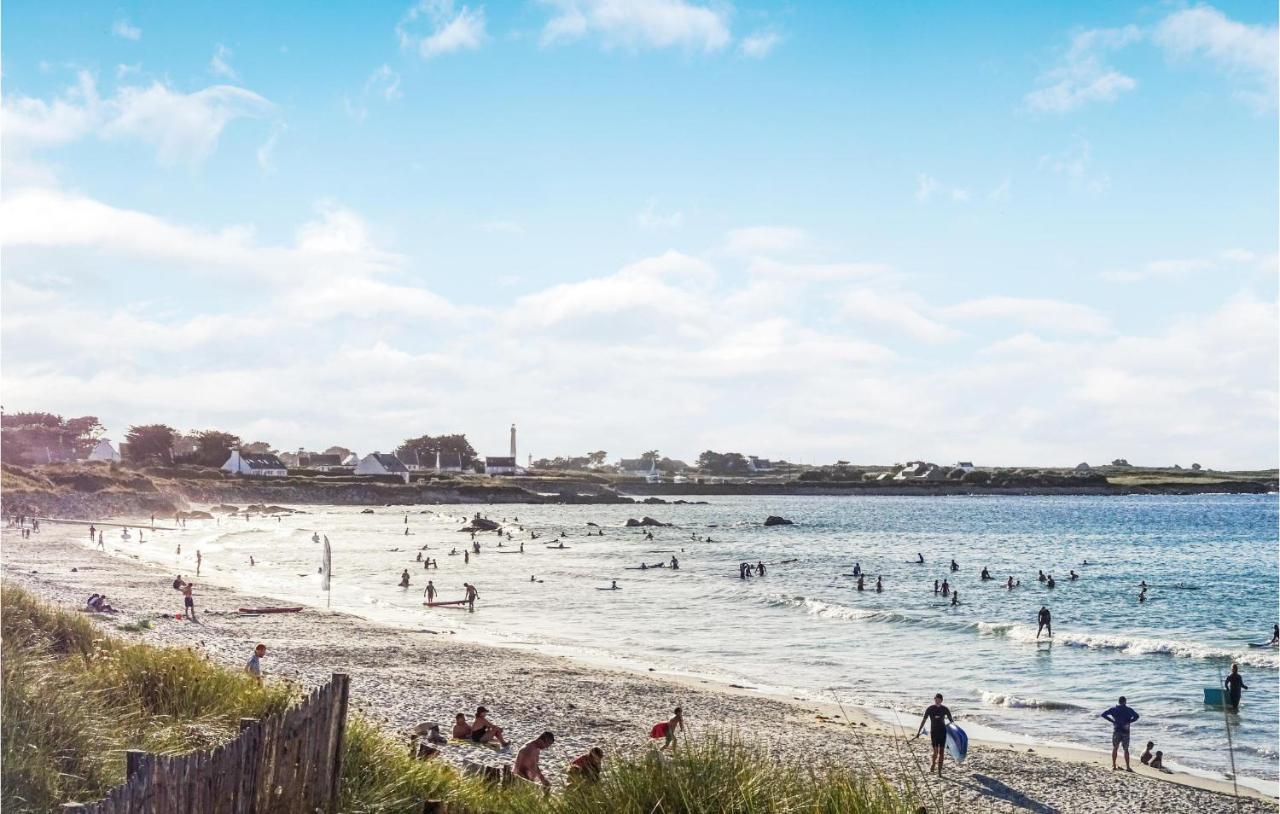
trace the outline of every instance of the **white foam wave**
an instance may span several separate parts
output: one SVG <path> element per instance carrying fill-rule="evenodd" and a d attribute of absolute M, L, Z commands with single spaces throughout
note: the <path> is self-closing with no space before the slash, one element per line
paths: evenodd
<path fill-rule="evenodd" d="M 1025 708 L 1029 709 L 1056 710 L 1082 710 L 1084 707 L 1066 702 L 1019 697 L 1011 694 L 983 691 L 982 696 L 983 704 L 1013 709 Z"/>
<path fill-rule="evenodd" d="M 1236 651 L 1184 641 L 1159 639 L 1119 634 L 1100 634 L 1058 631 L 1052 639 L 1055 644 L 1103 650 L 1112 650 L 1135 655 L 1165 655 L 1176 657 L 1229 661 L 1251 666 L 1275 668 L 1278 662 L 1275 654 L 1244 651 Z M 1012 625 L 1006 634 L 1010 639 L 1027 642 L 1036 641 L 1035 630 L 1027 625 Z"/>

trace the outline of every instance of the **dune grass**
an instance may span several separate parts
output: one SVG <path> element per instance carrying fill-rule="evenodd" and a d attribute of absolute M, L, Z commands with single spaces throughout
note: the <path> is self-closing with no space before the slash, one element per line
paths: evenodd
<path fill-rule="evenodd" d="M 83 615 L 50 608 L 19 588 L 0 584 L 0 717 L 0 808 L 7 812 L 49 811 L 68 800 L 92 801 L 123 780 L 126 748 L 179 755 L 234 739 L 240 717 L 263 717 L 286 708 L 300 695 L 298 688 L 274 681 L 259 685 L 240 672 L 217 665 L 189 650 L 130 643 L 105 634 Z M 609 758 L 603 780 L 545 796 L 540 788 L 524 782 L 505 788 L 456 772 L 445 762 L 413 760 L 406 745 L 356 714 L 348 717 L 340 807 L 342 812 L 421 812 L 424 799 L 447 800 L 456 810 L 494 814 L 613 814 L 826 814 L 895 814 L 919 809 L 911 784 L 826 766 L 820 770 L 777 764 L 762 752 L 731 737 L 687 741 L 676 754 Z"/>

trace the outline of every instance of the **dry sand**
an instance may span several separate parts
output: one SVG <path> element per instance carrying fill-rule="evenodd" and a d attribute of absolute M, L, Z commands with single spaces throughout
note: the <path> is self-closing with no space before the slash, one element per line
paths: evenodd
<path fill-rule="evenodd" d="M 46 522 L 32 540 L 22 540 L 15 529 L 4 529 L 0 559 L 5 579 L 65 608 L 79 608 L 90 593 L 104 591 L 121 615 L 98 620 L 113 635 L 169 646 L 194 647 L 220 663 L 240 668 L 260 641 L 269 647 L 264 664 L 269 679 L 318 684 L 334 671 L 351 674 L 352 706 L 400 733 L 423 721 L 438 721 L 447 735 L 455 713 L 484 704 L 515 746 L 549 728 L 558 736 L 543 762 L 556 776 L 567 761 L 592 745 L 602 745 L 609 754 L 634 753 L 650 748 L 647 731 L 676 705 L 684 706 L 691 734 L 735 734 L 758 744 L 778 759 L 879 769 L 923 779 L 928 763 L 927 739 L 907 741 L 862 710 L 827 708 L 690 678 L 609 669 L 564 658 L 465 642 L 448 635 L 397 629 L 341 613 L 310 608 L 299 614 L 243 616 L 235 608 L 277 605 L 281 602 L 201 583 L 196 593 L 199 624 L 175 620 L 182 598 L 171 586 L 173 575 L 126 557 L 89 550 L 78 543 L 85 529 Z M 1182 774 L 1159 774 L 1138 765 L 1135 774 L 1110 771 L 1107 755 L 1085 751 L 974 741 L 962 767 L 948 762 L 946 778 L 923 781 L 952 811 L 1087 812 L 1236 812 L 1228 783 Z M 457 764 L 467 759 L 495 765 L 511 762 L 514 753 L 479 746 L 448 745 L 442 757 Z M 1242 788 L 1241 812 L 1277 811 L 1277 801 Z M 115 626 L 141 618 L 152 620 L 153 628 L 141 633 L 120 632 Z"/>

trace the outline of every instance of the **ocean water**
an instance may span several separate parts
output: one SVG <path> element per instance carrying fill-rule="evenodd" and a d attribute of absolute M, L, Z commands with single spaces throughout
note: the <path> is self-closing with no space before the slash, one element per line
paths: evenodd
<path fill-rule="evenodd" d="M 627 666 L 701 675 L 791 696 L 897 710 L 910 728 L 937 691 L 961 720 L 1040 741 L 1109 749 L 1109 725 L 1097 716 L 1123 694 L 1142 717 L 1133 730 L 1134 757 L 1152 739 L 1171 763 L 1218 776 L 1229 770 L 1226 727 L 1230 726 L 1238 773 L 1252 785 L 1276 793 L 1280 710 L 1277 650 L 1247 646 L 1267 640 L 1278 615 L 1277 502 L 1274 496 L 1209 495 L 1116 497 L 711 497 L 707 506 L 383 506 L 366 515 L 357 507 L 310 507 L 294 517 L 219 520 L 127 545 L 127 550 L 191 576 L 195 548 L 203 551 L 205 579 L 285 599 L 323 605 L 314 532 L 329 536 L 333 552 L 332 607 L 395 624 L 454 631 L 460 636 Z M 1234 659 L 1250 685 L 1238 716 L 1202 704 L 1202 688 L 1218 685 Z M 483 552 L 462 563 L 471 536 L 456 530 L 474 512 L 507 524 L 516 538 L 499 547 L 497 534 L 478 534 Z M 430 577 L 445 599 L 460 599 L 464 580 L 481 592 L 476 612 L 422 607 L 422 590 Z M 624 520 L 646 514 L 671 524 L 648 539 Z M 1036 614 L 1043 603 L 1053 612 L 1053 642 L 1036 642 Z M 946 578 L 961 591 L 958 608 L 933 592 L 933 581 Z M 739 561 L 770 563 L 764 578 L 739 579 Z M 642 562 L 668 561 L 674 552 L 681 569 L 633 570 Z M 424 545 L 441 566 L 426 572 L 414 558 Z M 771 513 L 793 518 L 798 525 L 764 528 L 761 521 Z M 866 592 L 854 591 L 854 562 L 868 575 Z M 1041 568 L 1058 580 L 1053 590 L 1036 581 Z M 410 590 L 397 587 L 402 568 L 411 574 Z M 1150 585 L 1146 603 L 1137 602 L 1141 580 Z M 1022 584 L 1010 592 L 1003 584 L 1010 574 Z M 874 577 L 883 575 L 885 591 L 874 593 Z M 599 591 L 616 578 L 622 591 Z M 985 565 L 995 580 L 978 580 Z"/>

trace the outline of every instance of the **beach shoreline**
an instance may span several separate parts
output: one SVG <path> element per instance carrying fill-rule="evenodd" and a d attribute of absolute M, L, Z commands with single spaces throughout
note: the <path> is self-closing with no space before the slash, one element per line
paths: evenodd
<path fill-rule="evenodd" d="M 242 616 L 234 608 L 270 605 L 271 601 L 203 580 L 197 595 L 202 625 L 173 620 L 181 605 L 167 587 L 172 575 L 127 555 L 91 551 L 77 538 L 81 527 L 45 523 L 41 534 L 23 541 L 13 528 L 4 530 L 4 578 L 64 607 L 77 607 L 93 590 L 106 591 L 123 616 L 99 621 L 110 631 L 118 620 L 152 619 L 152 629 L 136 635 L 113 630 L 111 634 L 164 645 L 195 647 L 220 662 L 239 667 L 257 640 L 268 643 L 268 673 L 313 685 L 339 669 L 353 674 L 353 704 L 400 733 L 424 719 L 448 724 L 452 712 L 488 705 L 515 739 L 548 725 L 565 734 L 550 762 L 563 764 L 575 750 L 598 744 L 613 752 L 643 750 L 648 727 L 680 702 L 689 710 L 695 732 L 752 732 L 750 738 L 778 759 L 869 766 L 893 774 L 927 759 L 923 743 L 891 738 L 894 728 L 871 710 L 776 695 L 699 676 L 623 668 L 429 632 L 427 627 L 399 628 L 343 613 L 311 608 L 298 615 Z M 1034 800 L 1059 811 L 1225 811 L 1233 809 L 1230 782 L 1183 773 L 1159 775 L 1143 768 L 1133 775 L 1109 772 L 1104 752 L 976 737 L 970 758 L 962 767 L 951 766 L 948 780 L 927 782 L 953 804 L 967 800 L 1026 808 L 1016 801 Z M 446 760 L 503 761 L 511 757 L 484 748 L 449 748 Z M 1275 810 L 1275 799 L 1242 785 L 1245 810 Z M 977 777 L 998 779 L 999 785 L 985 786 Z"/>

